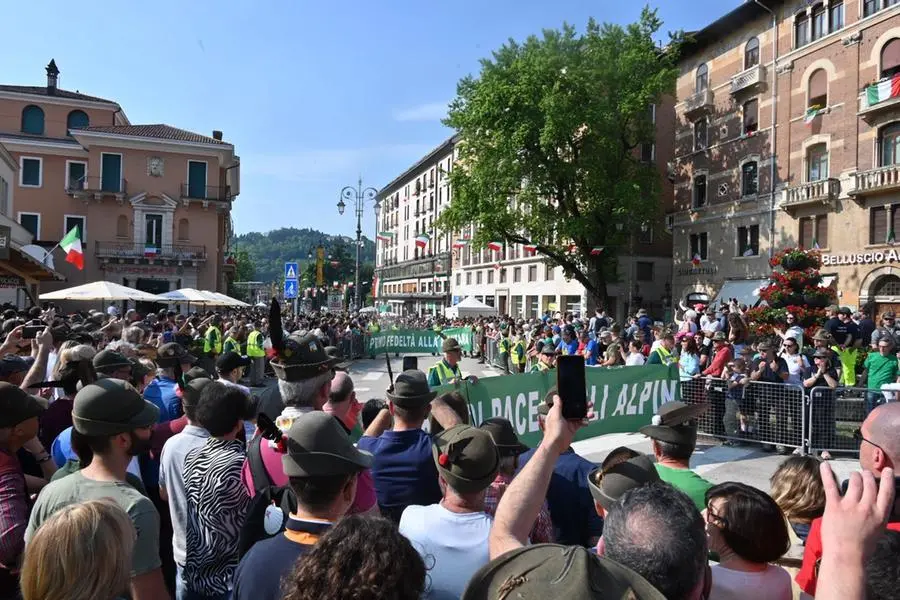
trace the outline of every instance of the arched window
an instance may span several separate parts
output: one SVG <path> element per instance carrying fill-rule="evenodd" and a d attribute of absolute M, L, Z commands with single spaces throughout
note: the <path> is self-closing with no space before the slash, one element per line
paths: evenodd
<path fill-rule="evenodd" d="M 67 126 L 68 134 L 71 135 L 70 130 L 75 129 L 89 127 L 89 117 L 84 111 L 78 110 L 73 110 L 68 114 L 67 121 Z"/>
<path fill-rule="evenodd" d="M 178 223 L 178 241 L 186 241 L 190 239 L 189 221 L 185 218 L 181 218 Z"/>
<path fill-rule="evenodd" d="M 900 71 L 900 39 L 895 38 L 888 42 L 881 50 L 881 78 L 891 77 Z"/>
<path fill-rule="evenodd" d="M 885 127 L 880 131 L 879 140 L 881 166 L 887 166 L 900 164 L 900 122 L 895 122 Z"/>
<path fill-rule="evenodd" d="M 874 287 L 873 294 L 875 296 L 900 296 L 900 278 L 895 275 L 885 275 L 879 279 Z"/>
<path fill-rule="evenodd" d="M 129 224 L 127 215 L 119 215 L 117 219 L 116 232 L 116 236 L 120 238 L 129 238 L 128 227 Z"/>
<path fill-rule="evenodd" d="M 21 129 L 23 133 L 38 135 L 44 135 L 44 113 L 42 109 L 35 105 L 29 105 L 24 108 L 22 112 L 22 118 Z"/>
<path fill-rule="evenodd" d="M 825 143 L 819 143 L 809 147 L 807 151 L 807 181 L 811 182 L 823 180 L 828 178 L 828 151 Z"/>
<path fill-rule="evenodd" d="M 744 68 L 746 69 L 758 65 L 760 61 L 759 44 L 758 38 L 754 37 L 747 41 L 745 48 L 744 61 Z"/>
<path fill-rule="evenodd" d="M 701 92 L 707 89 L 709 85 L 708 74 L 708 67 L 704 62 L 696 69 L 695 92 Z"/>
<path fill-rule="evenodd" d="M 824 69 L 817 69 L 811 74 L 808 84 L 808 108 L 814 107 L 825 108 L 828 106 L 828 79 L 827 74 Z"/>

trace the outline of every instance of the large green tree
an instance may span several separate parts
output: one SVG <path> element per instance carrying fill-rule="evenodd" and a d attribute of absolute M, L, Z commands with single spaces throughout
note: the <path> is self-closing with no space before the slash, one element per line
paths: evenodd
<path fill-rule="evenodd" d="M 659 220 L 659 174 L 654 166 L 640 161 L 639 145 L 653 142 L 656 136 L 649 107 L 673 92 L 677 75 L 675 51 L 681 35 L 671 36 L 670 48 L 664 52 L 653 38 L 663 26 L 655 11 L 645 7 L 638 22 L 625 26 L 589 22 L 583 35 L 569 25 L 528 38 L 523 44 L 510 41 L 483 61 L 480 76 L 461 79 L 445 123 L 460 134 L 458 165 L 450 175 L 454 199 L 435 224 L 439 229 L 459 234 L 474 226 L 473 244 L 477 247 L 492 241 L 537 245 L 537 251 L 585 286 L 595 303 L 605 303 L 608 283 L 618 281 L 617 256 L 628 249 L 628 241 L 642 224 Z M 598 245 L 603 251 L 591 253 Z"/>

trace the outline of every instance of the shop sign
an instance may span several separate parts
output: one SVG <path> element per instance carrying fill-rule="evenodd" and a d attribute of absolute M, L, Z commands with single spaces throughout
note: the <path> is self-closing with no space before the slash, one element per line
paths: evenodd
<path fill-rule="evenodd" d="M 16 289 L 25 287 L 25 280 L 21 277 L 13 275 L 0 275 L 0 289 Z"/>
<path fill-rule="evenodd" d="M 685 267 L 679 267 L 677 270 L 677 275 L 681 276 L 704 275 L 711 275 L 716 274 L 718 270 L 716 265 L 705 266 L 695 267 L 691 266 Z"/>
<path fill-rule="evenodd" d="M 167 266 L 150 266 L 127 264 L 107 264 L 102 267 L 106 272 L 127 273 L 138 275 L 178 275 L 179 268 Z"/>
<path fill-rule="evenodd" d="M 900 251 L 893 248 L 887 251 L 879 251 L 849 254 L 822 254 L 822 266 L 862 265 L 873 264 L 893 263 L 900 262 Z"/>

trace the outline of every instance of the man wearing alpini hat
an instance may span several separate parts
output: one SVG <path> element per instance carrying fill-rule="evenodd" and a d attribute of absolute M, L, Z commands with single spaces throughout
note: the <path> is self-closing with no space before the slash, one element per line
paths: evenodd
<path fill-rule="evenodd" d="M 684 492 L 694 503 L 698 510 L 703 511 L 706 506 L 705 493 L 713 484 L 690 470 L 690 459 L 696 446 L 697 432 L 697 419 L 707 408 L 707 404 L 689 404 L 679 401 L 671 401 L 660 406 L 657 414 L 652 417 L 651 424 L 641 427 L 639 432 L 651 438 L 653 451 L 657 461 L 656 468 L 661 480 Z"/>
<path fill-rule="evenodd" d="M 404 511 L 399 524 L 399 531 L 410 540 L 423 557 L 433 563 L 429 576 L 431 580 L 430 598 L 457 598 L 461 596 L 471 576 L 490 560 L 488 541 L 493 520 L 484 510 L 485 491 L 492 483 L 500 467 L 500 454 L 489 432 L 467 425 L 458 425 L 435 435 L 432 451 L 443 497 L 440 502 L 427 506 L 410 506 Z"/>
<path fill-rule="evenodd" d="M 430 389 L 425 373 L 415 370 L 408 370 L 399 374 L 386 395 L 391 404 L 381 410 L 357 444 L 360 449 L 371 452 L 375 456 L 372 471 L 379 505 L 383 515 L 397 522 L 408 505 L 428 506 L 441 501 L 442 492 L 438 484 L 438 473 L 432 457 L 432 437 L 421 428 L 429 412 L 446 431 L 460 423 L 460 417 L 445 401 L 435 398 L 436 392 Z"/>
<path fill-rule="evenodd" d="M 448 384 L 455 383 L 462 380 L 463 376 L 458 364 L 462 355 L 462 349 L 458 341 L 454 338 L 447 338 L 443 340 L 442 347 L 443 359 L 428 369 L 428 384 L 432 387 L 437 387 Z M 467 378 L 472 383 L 476 383 L 477 379 L 474 375 Z"/>

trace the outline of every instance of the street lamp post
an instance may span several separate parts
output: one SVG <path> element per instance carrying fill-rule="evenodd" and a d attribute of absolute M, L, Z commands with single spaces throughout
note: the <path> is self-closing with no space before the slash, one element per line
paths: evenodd
<path fill-rule="evenodd" d="M 342 189 L 337 207 L 340 215 L 344 213 L 347 203 L 354 202 L 357 220 L 356 239 L 356 258 L 354 288 L 354 304 L 357 311 L 360 306 L 360 287 L 359 283 L 361 242 L 361 222 L 366 202 L 373 200 L 376 219 L 380 210 L 380 202 L 377 197 L 377 191 L 374 187 L 362 188 L 362 180 L 360 176 L 356 187 L 347 186 Z"/>

